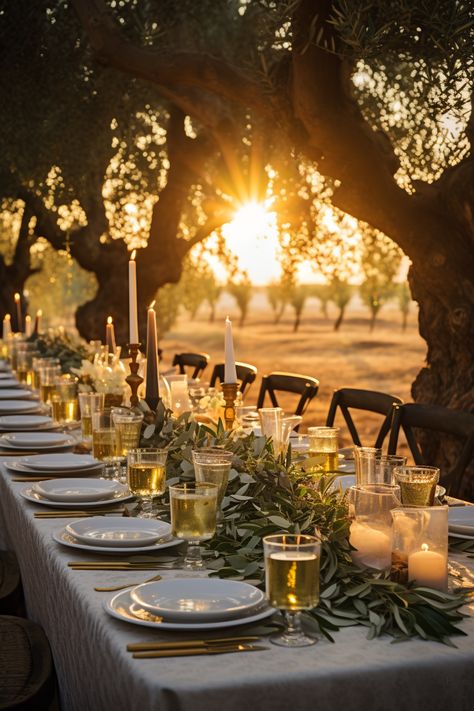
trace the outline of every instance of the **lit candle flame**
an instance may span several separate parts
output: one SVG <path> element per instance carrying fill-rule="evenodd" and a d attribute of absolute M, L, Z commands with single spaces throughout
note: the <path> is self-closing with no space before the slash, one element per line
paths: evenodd
<path fill-rule="evenodd" d="M 113 321 L 112 316 L 108 316 L 107 320 L 107 324 L 109 324 L 109 325 L 113 323 Z"/>
<path fill-rule="evenodd" d="M 42 309 L 38 309 L 36 315 L 37 317 L 41 317 L 42 315 Z"/>
<path fill-rule="evenodd" d="M 424 551 L 428 551 L 429 549 L 429 545 L 425 543 L 424 542 L 421 546 L 421 550 Z"/>
<path fill-rule="evenodd" d="M 156 303 L 156 300 L 153 300 L 149 306 L 148 308 L 151 309 L 153 309 Z"/>
<path fill-rule="evenodd" d="M 7 321 L 11 320 L 11 315 L 7 313 L 4 317 L 4 320 L 8 320 Z"/>
<path fill-rule="evenodd" d="M 136 251 L 135 248 L 132 252 L 131 257 L 131 261 L 135 261 L 136 255 Z"/>
<path fill-rule="evenodd" d="M 18 302 L 20 301 L 20 297 L 21 298 L 19 293 L 15 293 L 14 298 L 15 302 L 19 303 Z"/>

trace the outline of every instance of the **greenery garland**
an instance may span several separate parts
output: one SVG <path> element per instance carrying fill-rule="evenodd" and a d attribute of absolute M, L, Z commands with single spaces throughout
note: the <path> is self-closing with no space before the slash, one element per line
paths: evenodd
<path fill-rule="evenodd" d="M 345 495 L 334 486 L 334 476 L 309 476 L 291 462 L 291 448 L 285 461 L 275 458 L 271 441 L 263 437 L 225 432 L 220 422 L 215 429 L 197 423 L 188 412 L 175 421 L 160 403 L 156 413 L 141 404 L 145 413 L 142 446 L 168 447 L 167 475 L 169 482 L 193 480 L 192 450 L 204 446 L 220 446 L 233 452 L 234 457 L 226 495 L 223 501 L 223 522 L 218 534 L 209 542 L 206 553 L 208 567 L 219 577 L 244 580 L 262 586 L 264 573 L 262 537 L 269 534 L 283 532 L 313 533 L 318 528 L 323 539 L 320 604 L 307 615 L 307 622 L 333 642 L 331 633 L 345 626 L 362 625 L 367 627 L 369 639 L 386 633 L 398 640 L 415 636 L 452 645 L 451 636 L 466 634 L 456 626 L 465 616 L 460 609 L 467 600 L 462 590 L 446 593 L 423 587 L 407 586 L 391 581 L 388 574 L 359 567 L 352 562 L 348 540 L 349 522 Z M 163 519 L 170 515 L 165 499 L 158 508 Z"/>

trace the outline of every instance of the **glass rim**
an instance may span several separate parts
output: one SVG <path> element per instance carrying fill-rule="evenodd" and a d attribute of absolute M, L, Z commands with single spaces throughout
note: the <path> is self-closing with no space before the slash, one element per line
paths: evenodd
<path fill-rule="evenodd" d="M 382 483 L 355 484 L 349 487 L 349 491 L 362 492 L 368 494 L 373 494 L 379 496 L 391 496 L 395 493 L 400 493 L 400 486 L 397 484 L 391 484 L 380 482 Z M 372 489 L 378 489 L 382 491 L 375 491 Z"/>
<path fill-rule="evenodd" d="M 228 461 L 232 460 L 235 454 L 229 450 L 221 449 L 217 447 L 207 447 L 209 448 L 193 449 L 192 452 L 193 461 L 195 456 L 198 457 L 202 455 L 204 457 L 208 457 L 212 459 L 218 459 L 219 457 Z"/>
<path fill-rule="evenodd" d="M 272 534 L 263 537 L 263 543 L 269 545 L 283 547 L 312 547 L 316 544 L 321 545 L 321 537 L 309 534 L 288 534 L 282 533 L 280 534 Z M 281 540 L 283 539 L 297 539 L 295 540 Z M 306 539 L 304 540 L 297 540 L 299 539 Z"/>
<path fill-rule="evenodd" d="M 397 467 L 393 470 L 396 474 L 398 470 L 402 470 L 397 473 L 407 472 L 405 473 L 416 472 L 420 472 L 425 471 L 429 473 L 440 472 L 440 468 L 432 465 L 409 465 L 401 467 Z"/>
<path fill-rule="evenodd" d="M 168 453 L 168 448 L 150 448 L 138 447 L 136 448 L 132 448 L 128 449 L 128 454 L 148 453 L 153 454 L 161 454 Z"/>
<path fill-rule="evenodd" d="M 283 412 L 283 408 L 278 406 L 279 407 L 268 407 L 256 408 L 257 410 L 257 412 L 268 412 L 266 413 L 275 412 Z"/>
<path fill-rule="evenodd" d="M 312 426 L 307 428 L 307 433 L 309 436 L 317 431 L 323 433 L 328 433 L 326 434 L 333 433 L 337 433 L 340 431 L 340 427 L 318 426 Z"/>
<path fill-rule="evenodd" d="M 186 482 L 186 483 L 171 485 L 168 487 L 170 492 L 186 493 L 188 492 L 190 493 L 205 489 L 210 489 L 217 493 L 219 486 L 212 482 Z"/>
<path fill-rule="evenodd" d="M 398 512 L 400 511 L 404 512 L 407 511 L 411 512 L 420 511 L 449 511 L 449 505 L 447 504 L 425 505 L 407 504 L 401 504 L 390 511 L 394 511 Z"/>

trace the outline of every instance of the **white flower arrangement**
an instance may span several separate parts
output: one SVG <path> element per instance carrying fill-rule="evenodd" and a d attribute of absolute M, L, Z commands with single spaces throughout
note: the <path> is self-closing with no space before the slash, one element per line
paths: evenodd
<path fill-rule="evenodd" d="M 71 368 L 72 372 L 80 378 L 79 391 L 88 391 L 92 390 L 99 393 L 112 394 L 116 395 L 123 394 L 126 384 L 125 378 L 126 374 L 125 369 L 120 361 L 113 367 L 106 365 L 96 359 L 93 363 L 87 360 L 82 360 L 81 368 Z"/>

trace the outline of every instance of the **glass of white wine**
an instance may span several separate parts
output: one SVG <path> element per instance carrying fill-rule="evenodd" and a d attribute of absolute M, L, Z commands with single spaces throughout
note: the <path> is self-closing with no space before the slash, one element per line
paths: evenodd
<path fill-rule="evenodd" d="M 201 552 L 200 543 L 213 537 L 216 531 L 217 502 L 219 487 L 213 483 L 203 482 L 201 483 L 186 483 L 169 487 L 170 499 L 172 536 L 187 541 L 188 545 L 182 568 L 190 570 L 201 570 L 204 566 Z"/>
<path fill-rule="evenodd" d="M 105 466 L 104 474 L 105 478 L 110 478 L 120 480 L 120 463 L 123 459 L 119 450 L 118 438 L 113 421 L 112 413 L 110 407 L 91 413 L 92 421 L 92 446 L 93 456 L 97 459 L 104 462 Z"/>
<path fill-rule="evenodd" d="M 152 448 L 147 449 L 136 448 L 128 450 L 127 457 L 127 482 L 131 493 L 138 497 L 141 504 L 139 517 L 144 518 L 151 518 L 154 516 L 153 511 L 153 498 L 164 494 L 166 486 L 166 462 L 168 451 L 167 449 Z"/>
<path fill-rule="evenodd" d="M 82 441 L 90 443 L 92 440 L 92 413 L 103 410 L 104 406 L 105 397 L 104 393 L 90 392 L 80 392 L 78 396 L 81 421 L 81 427 Z"/>
<path fill-rule="evenodd" d="M 227 486 L 233 458 L 233 453 L 216 447 L 208 447 L 197 450 L 193 450 L 192 453 L 196 482 L 208 482 L 217 484 L 218 488 L 218 519 L 220 516 L 220 508 Z"/>
<path fill-rule="evenodd" d="M 316 462 L 326 473 L 338 471 L 338 436 L 339 428 L 335 427 L 308 427 L 309 456 L 312 458 L 318 458 Z"/>
<path fill-rule="evenodd" d="M 270 605 L 282 611 L 286 624 L 284 632 L 271 638 L 273 644 L 288 647 L 299 647 L 312 645 L 318 640 L 305 634 L 301 625 L 301 611 L 312 609 L 319 604 L 319 577 L 321 546 L 319 538 L 310 535 L 290 534 L 280 534 L 264 537 L 265 574 L 266 596 Z"/>

